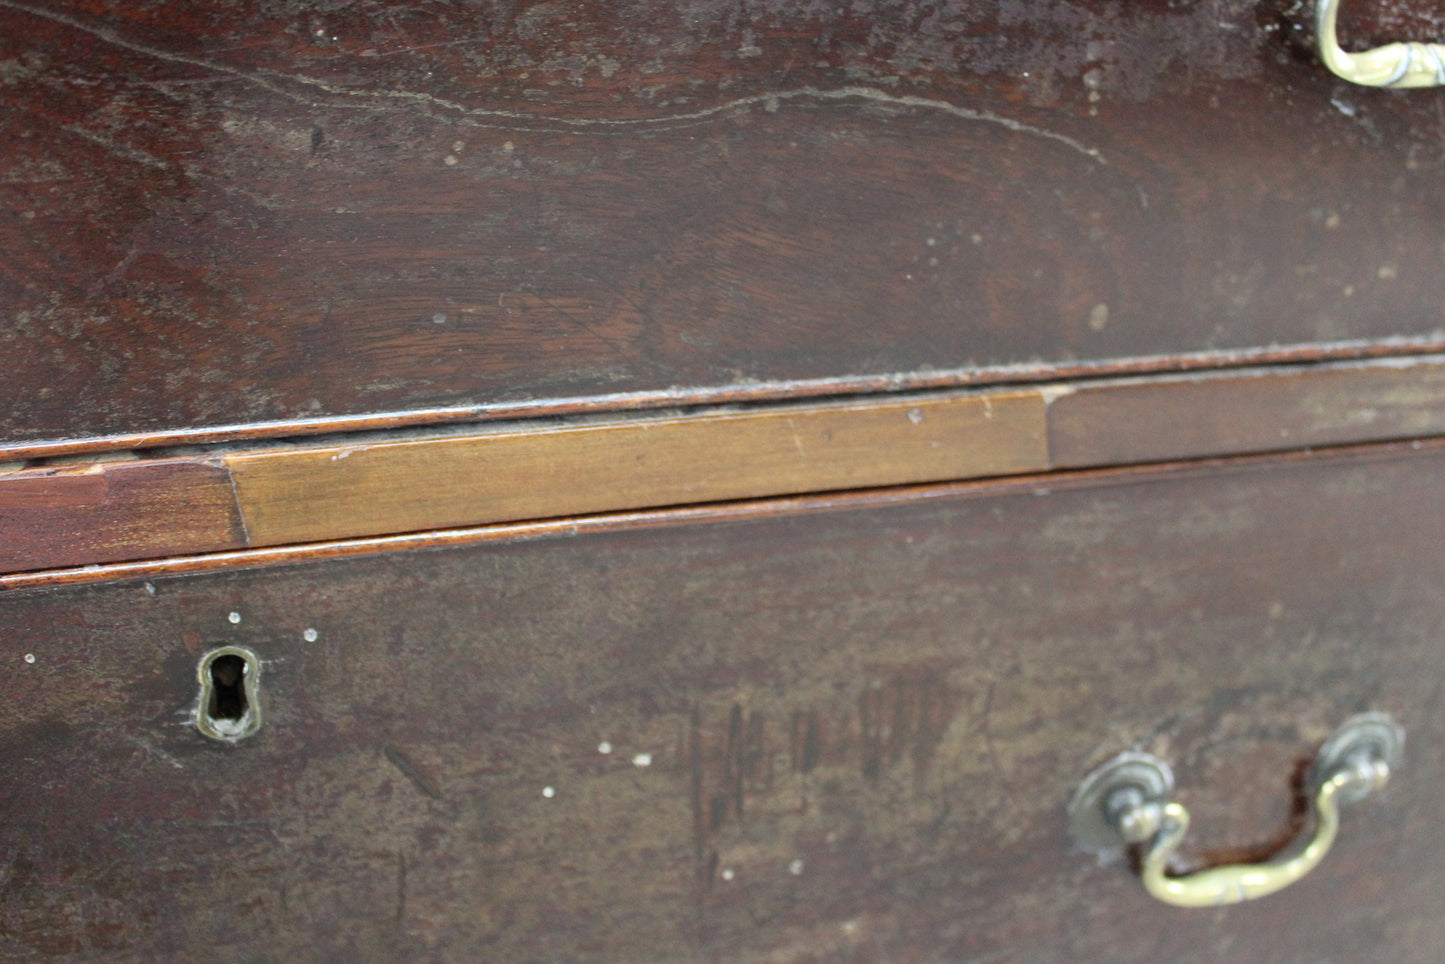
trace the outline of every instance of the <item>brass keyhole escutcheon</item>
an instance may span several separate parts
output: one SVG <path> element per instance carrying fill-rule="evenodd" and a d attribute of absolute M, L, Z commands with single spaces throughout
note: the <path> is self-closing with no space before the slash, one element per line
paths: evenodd
<path fill-rule="evenodd" d="M 222 742 L 233 743 L 250 736 L 259 730 L 262 720 L 259 692 L 260 661 L 254 652 L 244 647 L 228 645 L 216 648 L 204 654 L 199 661 L 197 672 L 200 689 L 195 714 L 196 728 L 205 736 Z"/>

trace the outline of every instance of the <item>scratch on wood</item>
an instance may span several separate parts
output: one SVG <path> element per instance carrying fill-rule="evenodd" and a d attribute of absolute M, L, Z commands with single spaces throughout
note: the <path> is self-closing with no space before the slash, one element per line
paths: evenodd
<path fill-rule="evenodd" d="M 795 711 L 792 716 L 791 735 L 791 758 L 793 770 L 800 774 L 808 774 L 817 766 L 821 753 L 821 744 L 817 714 L 813 709 L 805 711 Z"/>
<path fill-rule="evenodd" d="M 794 445 L 800 458 L 806 459 L 807 455 L 801 438 L 799 434 L 795 423 L 792 418 L 788 418 L 787 422 Z"/>
<path fill-rule="evenodd" d="M 387 746 L 383 748 L 383 753 L 387 760 L 399 771 L 421 792 L 432 799 L 439 801 L 443 799 L 441 788 L 436 778 L 421 765 L 396 747 Z"/>
<path fill-rule="evenodd" d="M 925 776 L 955 712 L 955 698 L 943 681 L 924 670 L 897 674 L 881 686 L 868 687 L 859 697 L 861 768 L 863 777 L 870 781 L 877 780 L 887 764 L 897 763 L 906 758 L 912 762 L 915 779 L 920 780 Z"/>
<path fill-rule="evenodd" d="M 184 769 L 184 764 L 170 753 L 146 740 L 138 738 L 133 738 L 132 742 L 151 755 L 165 762 L 178 769 Z"/>
<path fill-rule="evenodd" d="M 241 500 L 236 476 L 224 462 L 211 463 L 216 464 L 224 469 L 227 482 L 230 488 L 233 514 L 238 528 L 242 546 L 250 548 L 253 544 L 249 522 L 246 516 L 245 508 Z"/>
<path fill-rule="evenodd" d="M 991 680 L 988 686 L 981 715 L 980 731 L 983 739 L 989 764 L 999 786 L 1004 786 L 1003 775 L 998 760 L 992 737 L 990 723 L 991 713 L 996 687 L 996 680 Z"/>
<path fill-rule="evenodd" d="M 397 895 L 396 922 L 399 926 L 404 922 L 407 897 L 407 864 L 404 852 L 398 850 L 396 855 L 398 863 L 397 880 L 398 893 Z"/>
<path fill-rule="evenodd" d="M 694 703 L 689 722 L 689 759 L 694 846 L 694 859 L 697 878 L 696 896 L 700 913 L 703 898 L 711 886 L 717 866 L 717 853 L 708 851 L 707 840 L 706 809 L 704 803 L 704 781 L 700 707 Z"/>
<path fill-rule="evenodd" d="M 555 132 L 570 130 L 600 134 L 641 129 L 665 130 L 697 124 L 734 111 L 760 106 L 772 112 L 781 102 L 797 100 L 824 102 L 869 102 L 890 107 L 922 110 L 944 114 L 964 121 L 991 124 L 1019 133 L 1060 143 L 1102 165 L 1109 164 L 1101 152 L 1069 136 L 994 113 L 965 107 L 940 99 L 894 94 L 872 87 L 853 85 L 830 89 L 810 86 L 753 94 L 693 111 L 637 118 L 563 117 L 550 118 L 523 112 L 474 107 L 422 92 L 403 90 L 357 90 L 299 74 L 248 71 L 132 41 L 107 28 L 89 24 L 69 16 L 11 0 L 0 0 L 0 6 L 60 23 L 132 52 L 231 76 L 306 105 L 389 112 L 409 110 L 420 104 L 454 115 L 450 121 L 470 126 L 501 127 L 522 132 Z M 285 82 L 304 85 L 344 99 L 323 104 L 286 88 Z M 365 100 L 405 102 L 394 107 Z"/>
<path fill-rule="evenodd" d="M 118 143 L 97 133 L 76 125 L 65 125 L 61 129 L 92 143 L 120 157 L 163 170 L 170 170 L 172 165 L 143 151 L 127 145 Z M 127 256 L 127 261 L 134 259 L 134 252 Z"/>

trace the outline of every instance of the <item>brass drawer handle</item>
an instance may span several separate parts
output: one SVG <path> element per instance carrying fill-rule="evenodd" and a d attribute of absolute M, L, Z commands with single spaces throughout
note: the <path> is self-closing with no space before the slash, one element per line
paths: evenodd
<path fill-rule="evenodd" d="M 1313 836 L 1291 855 L 1261 863 L 1221 866 L 1178 877 L 1168 875 L 1167 866 L 1188 832 L 1190 817 L 1184 806 L 1172 801 L 1173 777 L 1165 761 L 1144 753 L 1125 753 L 1087 776 L 1069 807 L 1070 823 L 1075 840 L 1090 850 L 1113 853 L 1134 843 L 1143 846 L 1138 869 L 1147 892 L 1165 903 L 1185 907 L 1221 906 L 1259 898 L 1283 889 L 1311 872 L 1331 849 L 1338 831 L 1340 806 L 1356 802 L 1383 786 L 1400 759 L 1404 733 L 1386 714 L 1372 713 L 1353 717 L 1322 746 L 1313 763 L 1307 785 L 1312 794 Z"/>
<path fill-rule="evenodd" d="M 1337 41 L 1336 24 L 1339 0 L 1316 0 L 1316 38 L 1320 58 L 1331 71 L 1345 80 L 1365 86 L 1398 88 L 1418 88 L 1445 85 L 1445 45 L 1414 42 L 1398 42 L 1361 52 L 1349 53 L 1342 49 Z"/>

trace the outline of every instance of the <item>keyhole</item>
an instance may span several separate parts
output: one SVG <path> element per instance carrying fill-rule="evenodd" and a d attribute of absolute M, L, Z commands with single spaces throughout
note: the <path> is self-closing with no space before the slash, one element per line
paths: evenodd
<path fill-rule="evenodd" d="M 213 684 L 209 712 L 213 719 L 237 721 L 242 719 L 249 705 L 242 685 L 246 669 L 245 661 L 233 653 L 216 657 L 210 664 L 210 672 Z"/>
<path fill-rule="evenodd" d="M 201 688 L 196 711 L 196 725 L 202 734 L 221 741 L 233 742 L 253 734 L 259 729 L 261 721 L 260 707 L 257 699 L 260 662 L 253 652 L 243 647 L 223 646 L 204 654 L 197 669 Z"/>

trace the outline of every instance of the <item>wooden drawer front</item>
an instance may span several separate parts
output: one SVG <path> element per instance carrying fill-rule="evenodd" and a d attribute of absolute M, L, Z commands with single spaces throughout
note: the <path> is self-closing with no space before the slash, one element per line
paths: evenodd
<path fill-rule="evenodd" d="M 855 498 L 845 511 L 559 538 L 0 597 L 5 717 L 0 724 L 0 952 L 17 961 L 53 958 L 261 960 L 778 959 L 1079 961 L 1422 959 L 1420 948 L 1445 945 L 1445 845 L 1438 831 L 1441 660 L 1445 657 L 1444 455 L 1400 450 L 1367 457 L 1246 462 L 1212 470 L 1093 478 L 1048 489 L 953 487 Z M 1220 912 L 1181 912 L 1153 903 L 1128 873 L 1075 852 L 1065 834 L 1065 802 L 1091 765 L 1132 746 L 1171 760 L 1195 820 L 1191 853 L 1266 843 L 1289 831 L 1291 775 L 1335 724 L 1362 708 L 1395 713 L 1412 741 L 1405 765 L 1386 793 L 1349 812 L 1336 850 L 1314 876 L 1270 899 Z M 223 642 L 251 647 L 263 658 L 261 733 L 232 747 L 206 740 L 187 724 L 199 653 Z"/>
<path fill-rule="evenodd" d="M 919 4 L 898 0 L 733 6 L 702 0 L 480 3 L 430 0 L 424 13 L 387 2 L 302 11 L 289 1 L 237 4 L 25 1 L 0 5 L 0 339 L 10 391 L 0 412 L 0 450 L 77 441 L 211 438 L 526 413 L 845 392 L 1106 370 L 1186 353 L 1220 361 L 1362 353 L 1377 338 L 1398 352 L 1441 346 L 1438 201 L 1441 160 L 1438 98 L 1349 88 L 1313 59 L 1307 5 L 1281 0 L 1181 4 L 1116 2 Z M 1441 34 L 1439 10 L 1413 3 L 1345 3 L 1341 37 L 1352 47 Z"/>

